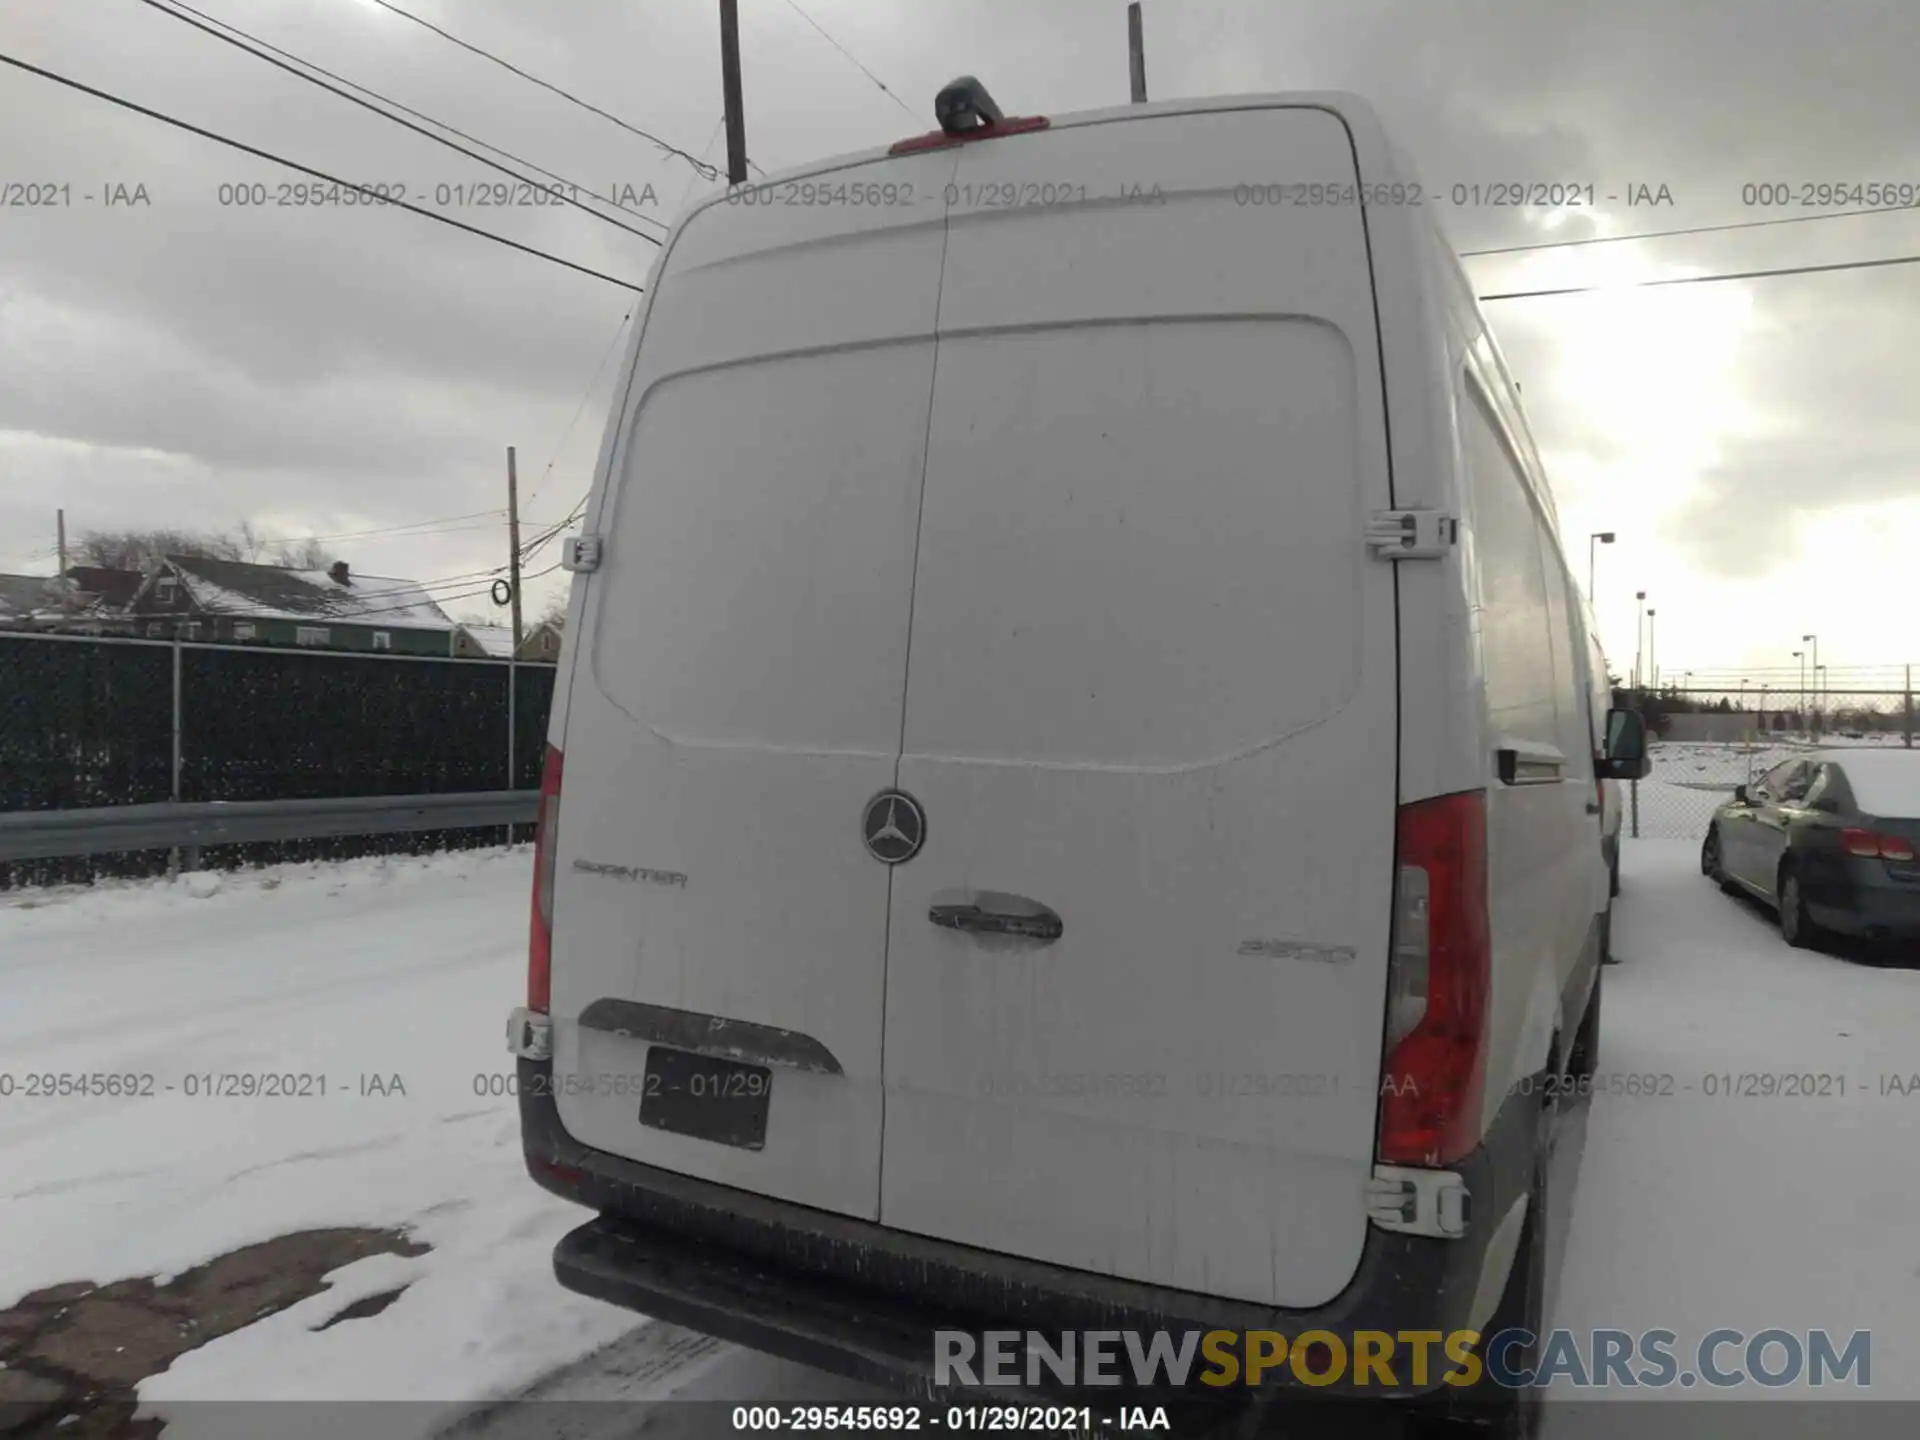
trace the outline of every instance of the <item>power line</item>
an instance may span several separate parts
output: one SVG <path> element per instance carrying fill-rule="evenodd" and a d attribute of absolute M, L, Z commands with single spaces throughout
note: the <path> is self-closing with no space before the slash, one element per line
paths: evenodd
<path fill-rule="evenodd" d="M 382 102 L 403 113 L 425 121 L 482 148 L 507 158 L 557 182 L 567 185 L 640 220 L 667 229 L 666 224 L 612 198 L 599 195 L 567 177 L 414 108 L 251 34 L 232 24 L 209 15 L 180 0 L 171 0 L 175 6 L 242 36 L 263 48 Z"/>
<path fill-rule="evenodd" d="M 489 579 L 506 567 L 497 567 L 460 572 L 428 580 L 407 579 L 395 576 L 365 575 L 358 578 L 363 582 L 394 582 L 374 585 L 367 589 L 355 589 L 354 598 L 362 600 L 382 599 L 417 592 L 431 599 L 435 591 L 469 584 L 484 578 Z M 193 560 L 219 557 L 181 557 L 189 562 L 186 567 L 191 573 Z M 265 567 L 304 573 L 296 567 Z"/>
<path fill-rule="evenodd" d="M 523 560 L 550 542 L 570 526 L 580 520 L 592 493 L 591 488 L 580 497 L 566 518 L 545 530 L 533 541 L 523 547 L 522 556 Z"/>
<path fill-rule="evenodd" d="M 192 124 L 7 55 L 0 52 L 1 62 L 160 122 L 351 191 L 358 191 L 363 187 L 325 172 Z M 389 197 L 380 202 L 412 213 L 638 293 L 644 292 L 642 287 L 581 264 L 410 203 Z"/>
<path fill-rule="evenodd" d="M 527 498 L 528 506 L 548 480 L 559 456 L 593 393 L 633 312 L 630 307 L 620 321 L 601 356 L 598 364 L 550 460 Z"/>
<path fill-rule="evenodd" d="M 1886 259 L 1765 269 L 1703 276 L 1686 276 L 1644 281 L 1554 288 L 1483 295 L 1477 298 L 1482 302 L 1526 298 L 1536 298 L 1693 284 L 1871 269 L 1920 263 L 1920 254 Z"/>
<path fill-rule="evenodd" d="M 260 537 L 258 550 L 277 549 L 284 551 L 287 547 L 330 539 L 357 538 L 361 536 L 386 536 L 409 539 L 427 536 L 495 529 L 495 523 L 464 524 L 415 528 L 397 527 L 390 529 L 379 529 L 336 536 Z M 301 568 L 281 565 L 276 561 L 262 561 L 246 560 L 232 563 L 263 564 L 278 568 Z M 228 557 L 216 555 L 202 558 L 223 559 Z"/>
<path fill-rule="evenodd" d="M 551 526 L 543 529 L 535 539 L 523 544 L 521 553 L 523 561 L 544 547 L 578 520 L 585 500 L 567 517 Z"/>
<path fill-rule="evenodd" d="M 710 181 L 719 178 L 718 169 L 661 139 L 482 48 L 463 40 L 438 26 L 385 0 L 372 0 L 373 3 L 438 35 L 461 48 L 481 57 L 658 146 L 664 151 L 685 160 Z"/>
<path fill-rule="evenodd" d="M 371 616 L 391 613 L 418 608 L 416 604 L 404 603 L 389 606 L 355 610 L 327 616 L 315 616 L 316 619 L 328 618 L 349 623 Z M 492 586 L 484 585 L 455 594 L 428 596 L 436 607 L 444 603 L 450 603 L 474 596 L 488 593 Z"/>
<path fill-rule="evenodd" d="M 909 115 L 917 119 L 912 109 L 889 87 L 876 75 L 850 53 L 793 0 L 787 0 L 787 4 L 831 45 Z"/>
<path fill-rule="evenodd" d="M 518 154 L 479 138 L 448 123 L 251 34 L 237 26 L 207 14 L 180 0 L 170 0 L 178 9 L 187 11 L 222 28 L 239 34 L 258 46 L 339 83 L 489 151 L 525 166 L 539 174 L 587 195 L 626 214 L 665 230 L 667 224 L 611 197 L 599 195 L 587 187 Z"/>
<path fill-rule="evenodd" d="M 422 136 L 524 184 L 534 184 L 528 176 L 409 121 L 322 79 L 316 74 L 309 74 L 284 60 L 263 52 L 276 47 L 269 47 L 240 28 L 218 20 L 181 2 L 178 10 L 160 0 L 139 0 L 145 5 L 240 50 L 245 53 L 365 109 L 406 129 Z M 635 228 L 600 212 L 564 193 L 548 191 L 562 202 L 572 206 L 593 217 L 657 246 L 662 243 L 661 238 Z M 606 204 L 615 204 L 617 208 L 617 203 L 589 190 L 588 194 Z M 302 66 L 311 63 L 284 51 L 280 51 Z M 194 15 L 200 15 L 212 24 L 204 24 L 180 11 L 187 11 Z M 235 33 L 229 36 L 213 26 L 220 26 Z M 561 179 L 550 172 L 541 171 L 552 178 Z M 395 103 L 380 95 L 382 101 L 389 104 Z M 572 186 L 573 182 L 562 179 L 562 183 Z M 378 94 L 368 89 L 368 94 Z M 317 71 L 320 67 L 310 66 Z"/>
<path fill-rule="evenodd" d="M 308 541 L 322 541 L 388 534 L 417 530 L 421 527 L 436 526 L 457 521 L 485 519 L 504 515 L 504 507 L 492 510 L 437 518 L 400 525 L 373 528 L 359 531 L 285 537 L 279 537 L 265 543 L 279 544 L 300 543 Z"/>
<path fill-rule="evenodd" d="M 1920 210 L 1920 204 L 1864 209 L 1691 227 L 1626 235 L 1589 237 L 1581 239 L 1475 250 L 1459 252 L 1462 258 L 1468 258 L 1522 253 L 1545 250 L 1574 248 L 1605 243 L 1617 243 L 1725 232 L 1834 219 L 1902 213 Z"/>
<path fill-rule="evenodd" d="M 564 526 L 557 526 L 543 534 L 534 541 L 523 548 L 522 559 L 523 563 L 530 561 L 539 551 L 543 549 L 561 534 L 568 527 Z"/>
<path fill-rule="evenodd" d="M 443 533 L 437 528 L 429 530 L 427 527 L 469 528 L 454 525 L 453 522 L 484 519 L 504 514 L 504 508 L 494 510 L 431 518 L 423 520 L 350 532 L 257 537 L 260 547 L 277 546 L 408 532 L 421 533 Z M 41 553 L 54 554 L 54 547 L 43 547 Z"/>
<path fill-rule="evenodd" d="M 725 123 L 726 115 L 724 107 L 701 153 L 703 158 L 711 150 Z M 679 203 L 680 210 L 684 211 L 687 201 L 691 194 L 698 176 L 691 176 L 688 181 Z M 754 164 L 749 160 L 749 165 Z"/>

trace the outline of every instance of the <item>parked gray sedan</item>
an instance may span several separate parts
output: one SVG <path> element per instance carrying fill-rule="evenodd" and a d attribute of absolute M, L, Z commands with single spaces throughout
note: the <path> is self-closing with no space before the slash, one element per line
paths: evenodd
<path fill-rule="evenodd" d="M 1825 932 L 1920 943 L 1920 755 L 1920 751 L 1860 747 L 1823 750 L 1785 761 L 1747 785 L 1736 787 L 1733 799 L 1716 810 L 1703 843 L 1700 869 L 1731 893 L 1749 892 L 1776 908 L 1782 935 L 1793 946 L 1807 946 Z"/>

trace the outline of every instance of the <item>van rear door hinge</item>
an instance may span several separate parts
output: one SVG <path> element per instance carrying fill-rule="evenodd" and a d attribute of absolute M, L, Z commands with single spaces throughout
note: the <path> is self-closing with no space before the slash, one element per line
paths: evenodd
<path fill-rule="evenodd" d="M 1443 512 L 1432 510 L 1389 510 L 1374 513 L 1366 528 L 1366 540 L 1382 558 L 1394 560 L 1437 558 L 1444 556 L 1457 541 L 1458 519 Z"/>
<path fill-rule="evenodd" d="M 584 534 L 568 538 L 563 545 L 560 562 L 562 569 L 572 573 L 590 573 L 599 567 L 602 554 L 602 541 L 598 535 Z"/>
<path fill-rule="evenodd" d="M 1369 1219 L 1382 1229 L 1455 1240 L 1466 1233 L 1471 1215 L 1470 1196 L 1460 1176 L 1451 1172 L 1376 1164 L 1368 1183 L 1366 1196 Z"/>

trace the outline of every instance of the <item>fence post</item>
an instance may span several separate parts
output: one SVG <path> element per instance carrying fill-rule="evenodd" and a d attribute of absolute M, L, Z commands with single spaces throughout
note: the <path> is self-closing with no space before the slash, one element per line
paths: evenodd
<path fill-rule="evenodd" d="M 170 799 L 177 803 L 181 799 L 182 738 L 182 652 L 179 622 L 175 621 L 171 650 L 171 722 Z M 178 846 L 170 850 L 168 868 L 169 877 L 176 877 L 181 869 L 182 853 Z"/>
<path fill-rule="evenodd" d="M 507 766 L 506 787 L 509 791 L 515 788 L 517 778 L 516 757 L 517 657 L 510 652 L 507 674 Z M 505 843 L 510 848 L 513 842 L 513 828 L 508 824 L 505 834 Z"/>

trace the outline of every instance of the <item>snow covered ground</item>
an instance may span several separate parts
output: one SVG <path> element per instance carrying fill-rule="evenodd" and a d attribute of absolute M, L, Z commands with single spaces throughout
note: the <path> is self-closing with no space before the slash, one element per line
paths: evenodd
<path fill-rule="evenodd" d="M 330 1290 L 189 1353 L 139 1387 L 143 1403 L 182 1420 L 169 1435 L 219 1431 L 195 1399 L 350 1398 L 435 1401 L 388 1414 L 401 1428 L 424 1433 L 475 1403 L 533 1386 L 547 1400 L 710 1396 L 735 1402 L 845 1395 L 845 1386 L 563 1293 L 550 1276 L 551 1245 L 586 1213 L 544 1195 L 523 1175 L 513 1101 L 488 1092 L 509 1072 L 501 1021 L 521 988 L 529 855 L 523 850 L 365 861 L 0 898 L 0 1075 L 0 1256 L 0 1308 L 43 1284 L 174 1273 L 250 1242 L 317 1225 L 409 1226 L 432 1250 L 414 1259 L 375 1255 L 334 1273 Z M 1594 1101 L 1554 1322 L 1574 1330 L 1670 1328 L 1686 1347 L 1715 1326 L 1873 1331 L 1873 1394 L 1920 1398 L 1920 1266 L 1910 1212 L 1920 1188 L 1920 1096 L 1884 1094 L 1882 1076 L 1920 1072 L 1920 973 L 1787 949 L 1760 910 L 1724 896 L 1698 875 L 1692 840 L 1626 842 L 1614 948 L 1624 962 L 1606 971 L 1602 1075 L 1672 1076 L 1669 1095 L 1602 1094 Z M 1845 1093 L 1801 1099 L 1708 1096 L 1706 1076 L 1790 1073 L 1845 1077 Z M 27 1075 L 101 1072 L 156 1077 L 148 1097 L 25 1097 Z M 186 1077 L 242 1073 L 326 1077 L 325 1095 L 222 1098 Z M 408 1283 L 385 1312 L 314 1332 L 347 1302 Z M 714 1429 L 705 1412 L 650 1434 L 694 1436 Z"/>
<path fill-rule="evenodd" d="M 1920 1094 L 1909 1083 L 1920 1067 L 1920 971 L 1788 948 L 1763 908 L 1725 895 L 1698 873 L 1696 841 L 1642 841 L 1623 843 L 1623 895 L 1616 905 L 1614 950 L 1623 963 L 1605 970 L 1600 1075 L 1672 1077 L 1671 1095 L 1598 1094 L 1594 1100 L 1554 1323 L 1572 1330 L 1666 1328 L 1680 1334 L 1679 1355 L 1715 1328 L 1872 1331 L 1873 1396 L 1920 1399 L 1920 1246 L 1915 1243 L 1909 1197 L 1920 1192 Z M 1725 1093 L 1744 1076 L 1827 1076 L 1808 1098 Z M 1643 1392 L 1663 1399 L 1704 1398 L 1696 1389 Z M 1899 1077 L 1910 1093 L 1881 1093 L 1884 1077 Z M 1754 1399 L 1751 1387 L 1728 1395 Z"/>
<path fill-rule="evenodd" d="M 551 1276 L 551 1246 L 587 1213 L 544 1194 L 524 1175 L 514 1101 L 492 1093 L 510 1071 L 503 1017 L 523 991 L 529 856 L 523 848 L 306 866 L 10 896 L 0 903 L 0 1076 L 0 1244 L 0 1306 L 52 1282 L 175 1273 L 241 1245 L 298 1229 L 330 1225 L 409 1226 L 432 1251 L 415 1259 L 373 1255 L 334 1274 L 331 1290 L 193 1352 L 141 1388 L 142 1401 L 256 1398 L 470 1399 L 507 1393 L 631 1330 L 637 1317 L 560 1291 Z M 154 1078 L 150 1097 L 28 1097 L 29 1076 L 103 1073 Z M 290 1076 L 302 1094 L 241 1098 L 206 1094 L 225 1075 Z M 384 1314 L 312 1332 L 347 1302 L 412 1282 Z M 423 1427 L 436 1417 L 422 1406 L 405 1413 Z"/>

